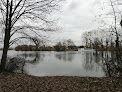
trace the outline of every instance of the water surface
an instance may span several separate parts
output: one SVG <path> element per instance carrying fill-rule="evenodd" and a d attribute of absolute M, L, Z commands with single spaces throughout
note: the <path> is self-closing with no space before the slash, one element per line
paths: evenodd
<path fill-rule="evenodd" d="M 101 57 L 94 52 L 80 52 L 76 51 L 60 52 L 50 51 L 52 52 L 44 51 L 12 51 L 11 49 L 8 53 L 8 56 L 11 57 L 15 57 L 22 58 L 27 60 L 26 62 L 22 62 L 18 64 L 16 68 L 11 71 L 16 72 L 25 73 L 27 74 L 37 76 L 79 76 L 86 77 L 84 76 L 95 77 L 104 77 L 106 76 L 104 71 L 103 66 L 101 59 Z M 0 56 L 2 54 L 1 50 L 0 52 Z M 17 62 L 18 61 L 14 62 L 17 63 Z"/>

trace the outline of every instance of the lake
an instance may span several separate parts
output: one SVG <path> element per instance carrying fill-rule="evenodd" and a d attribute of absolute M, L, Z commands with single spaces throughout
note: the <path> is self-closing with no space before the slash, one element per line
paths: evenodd
<path fill-rule="evenodd" d="M 99 54 L 96 54 L 96 52 L 85 52 L 73 51 L 61 52 L 49 51 L 51 52 L 45 51 L 15 51 L 11 50 L 8 52 L 8 56 L 12 58 L 12 57 L 16 57 L 25 59 L 27 61 L 23 62 L 19 62 L 18 64 L 16 60 L 13 65 L 17 67 L 16 68 L 12 68 L 13 70 L 11 71 L 15 72 L 24 73 L 31 75 L 38 76 L 78 76 L 87 77 L 85 76 L 92 77 L 105 77 L 106 75 L 101 58 Z M 2 51 L 0 51 L 0 56 L 2 53 Z M 8 64 L 9 66 L 12 64 Z"/>

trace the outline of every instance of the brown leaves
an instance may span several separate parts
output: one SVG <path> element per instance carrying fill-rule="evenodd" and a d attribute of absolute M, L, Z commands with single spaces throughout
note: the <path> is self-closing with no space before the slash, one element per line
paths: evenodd
<path fill-rule="evenodd" d="M 99 92 L 97 91 L 101 92 L 105 91 L 110 92 L 120 92 L 122 91 L 121 87 L 122 88 L 121 78 L 96 78 L 82 77 L 84 78 L 78 77 L 63 77 L 65 76 L 59 77 L 37 77 L 21 74 L 7 73 L 3 74 L 5 73 L 1 74 L 0 75 L 0 92 L 12 92 L 10 91 L 19 92 Z"/>

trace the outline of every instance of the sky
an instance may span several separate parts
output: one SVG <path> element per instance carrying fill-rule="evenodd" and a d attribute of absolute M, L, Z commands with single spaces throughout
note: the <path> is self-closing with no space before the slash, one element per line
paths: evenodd
<path fill-rule="evenodd" d="M 99 9 L 95 4 L 95 0 L 67 0 L 67 3 L 65 3 L 65 6 L 63 6 L 62 12 L 60 12 L 54 15 L 54 16 L 59 18 L 59 24 L 61 28 L 61 30 L 57 32 L 53 33 L 51 33 L 50 38 L 52 42 L 52 44 L 56 43 L 56 42 L 69 39 L 73 40 L 76 45 L 80 45 L 82 44 L 81 40 L 81 36 L 83 32 L 95 29 L 98 27 L 97 22 L 93 21 L 95 20 L 95 16 L 99 14 L 98 11 L 99 13 Z"/>
<path fill-rule="evenodd" d="M 81 37 L 84 32 L 93 30 L 98 28 L 101 25 L 97 22 L 99 21 L 94 21 L 96 20 L 96 16 L 99 16 L 100 14 L 104 14 L 111 11 L 111 8 L 112 7 L 104 5 L 102 8 L 102 2 L 110 1 L 108 0 L 65 0 L 62 5 L 61 10 L 52 14 L 52 18 L 58 19 L 57 28 L 58 26 L 59 30 L 54 32 L 47 32 L 46 34 L 42 32 L 42 35 L 46 35 L 49 41 L 48 42 L 51 46 L 56 44 L 57 42 L 70 39 L 73 41 L 74 41 L 75 45 L 80 46 L 78 45 L 82 45 L 82 41 Z M 111 23 L 109 18 L 107 21 L 107 22 Z"/>
<path fill-rule="evenodd" d="M 107 24 L 112 25 L 114 24 L 113 17 L 107 15 L 107 16 L 103 14 L 112 13 L 112 7 L 110 5 L 110 0 L 66 0 L 67 4 L 66 2 L 63 7 L 62 12 L 55 14 L 52 16 L 59 18 L 59 24 L 61 28 L 61 30 L 57 32 L 51 34 L 50 38 L 52 42 L 52 44 L 55 44 L 56 42 L 65 40 L 69 39 L 73 40 L 76 45 L 82 45 L 82 42 L 81 37 L 83 32 L 88 31 L 94 30 L 99 28 L 102 23 L 100 22 L 109 23 Z M 122 7 L 114 6 L 116 11 L 122 10 Z M 98 17 L 102 14 L 103 17 Z M 121 4 L 121 0 L 117 0 L 120 2 Z M 120 19 L 119 20 L 120 22 Z M 96 20 L 98 21 L 95 21 Z"/>
<path fill-rule="evenodd" d="M 58 12 L 53 13 L 52 17 L 58 19 L 58 24 L 59 30 L 55 32 L 47 32 L 48 39 L 50 40 L 50 45 L 55 45 L 57 42 L 70 39 L 73 40 L 76 45 L 81 45 L 81 36 L 83 32 L 91 30 L 95 28 L 96 27 L 96 23 L 94 22 L 94 18 L 97 12 L 97 9 L 94 4 L 94 0 L 64 0 L 66 1 L 62 4 L 61 8 L 62 9 Z M 44 33 L 43 35 L 45 35 Z"/>

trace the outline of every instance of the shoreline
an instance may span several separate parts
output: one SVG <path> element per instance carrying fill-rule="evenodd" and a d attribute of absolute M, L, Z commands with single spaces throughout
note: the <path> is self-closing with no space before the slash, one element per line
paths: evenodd
<path fill-rule="evenodd" d="M 104 77 L 100 78 L 94 77 L 87 77 L 69 76 L 44 76 L 42 77 L 29 75 L 25 74 L 17 73 L 11 73 L 3 72 L 5 73 L 0 73 L 0 91 L 3 92 L 12 92 L 10 91 L 19 92 L 52 92 L 104 92 L 102 91 L 109 92 L 121 92 L 122 90 L 122 77 Z"/>

